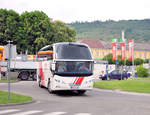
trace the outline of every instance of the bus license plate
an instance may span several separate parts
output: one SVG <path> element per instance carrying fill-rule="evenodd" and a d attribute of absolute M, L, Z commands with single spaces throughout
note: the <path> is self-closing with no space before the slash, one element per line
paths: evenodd
<path fill-rule="evenodd" d="M 73 89 L 79 89 L 80 85 L 71 85 L 70 83 L 70 88 Z"/>

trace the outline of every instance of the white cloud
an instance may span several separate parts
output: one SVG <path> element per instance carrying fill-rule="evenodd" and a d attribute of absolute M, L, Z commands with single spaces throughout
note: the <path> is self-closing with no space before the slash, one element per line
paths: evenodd
<path fill-rule="evenodd" d="M 150 1 L 148 0 L 1 0 L 0 3 L 0 8 L 12 9 L 16 11 L 21 14 L 22 12 L 26 11 L 30 11 L 39 10 L 44 12 L 51 18 L 61 20 L 65 22 L 70 22 L 78 20 L 81 21 L 103 20 L 114 19 L 112 20 L 132 19 L 139 19 L 150 18 L 150 12 L 149 14 L 150 8 Z"/>

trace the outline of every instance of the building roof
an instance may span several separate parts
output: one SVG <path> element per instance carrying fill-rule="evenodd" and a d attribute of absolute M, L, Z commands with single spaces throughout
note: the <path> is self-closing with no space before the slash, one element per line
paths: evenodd
<path fill-rule="evenodd" d="M 150 43 L 136 43 L 135 42 L 134 47 L 135 50 L 146 51 L 150 51 Z"/>
<path fill-rule="evenodd" d="M 87 45 L 91 48 L 104 49 L 112 49 L 112 43 L 108 41 L 94 40 L 81 40 L 77 42 L 88 44 Z M 150 43 L 134 43 L 134 50 L 141 51 L 150 51 Z M 120 45 L 118 45 L 118 48 L 120 48 Z M 128 49 L 128 46 L 125 48 Z M 127 43 L 126 45 L 128 45 Z"/>
<path fill-rule="evenodd" d="M 88 44 L 87 45 L 91 48 L 100 48 L 100 49 L 104 48 L 104 47 L 101 41 L 99 40 L 81 40 L 77 42 Z"/>
<path fill-rule="evenodd" d="M 112 49 L 112 43 L 108 41 L 101 41 L 102 45 L 103 43 L 104 49 Z"/>

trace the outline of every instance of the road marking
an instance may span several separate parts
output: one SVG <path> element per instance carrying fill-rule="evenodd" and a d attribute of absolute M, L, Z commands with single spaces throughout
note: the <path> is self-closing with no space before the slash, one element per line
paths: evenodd
<path fill-rule="evenodd" d="M 77 115 L 92 115 L 89 113 L 76 113 L 78 114 L 74 114 Z"/>
<path fill-rule="evenodd" d="M 11 114 L 14 115 L 29 115 L 41 112 L 43 111 L 28 111 L 26 112 L 22 112 L 15 114 Z"/>
<path fill-rule="evenodd" d="M 9 109 L 9 110 L 3 110 L 3 111 L 0 111 L 0 115 L 7 114 L 7 115 L 11 113 L 11 115 L 31 115 L 31 114 L 36 114 L 36 113 L 39 113 L 44 111 L 33 110 L 34 111 L 18 112 L 18 111 L 21 111 L 17 109 Z M 67 112 L 51 112 L 51 113 L 46 113 L 46 114 L 43 114 L 43 115 L 63 115 L 63 114 L 66 114 Z M 91 113 L 77 113 L 73 115 L 91 115 Z M 11 112 L 17 112 L 17 113 L 12 114 Z M 41 115 L 42 115 L 42 114 Z"/>
<path fill-rule="evenodd" d="M 13 109 L 9 109 L 11 110 L 6 110 L 0 111 L 0 114 L 6 114 L 7 113 L 20 111 L 21 110 Z"/>
<path fill-rule="evenodd" d="M 52 113 L 43 114 L 46 115 L 61 115 L 67 113 L 65 112 L 50 112 Z"/>

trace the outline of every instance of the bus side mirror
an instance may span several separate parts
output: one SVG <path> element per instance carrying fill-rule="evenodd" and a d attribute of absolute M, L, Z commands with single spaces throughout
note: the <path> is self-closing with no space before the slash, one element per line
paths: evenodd
<path fill-rule="evenodd" d="M 51 70 L 54 71 L 55 71 L 55 63 L 51 63 Z"/>

